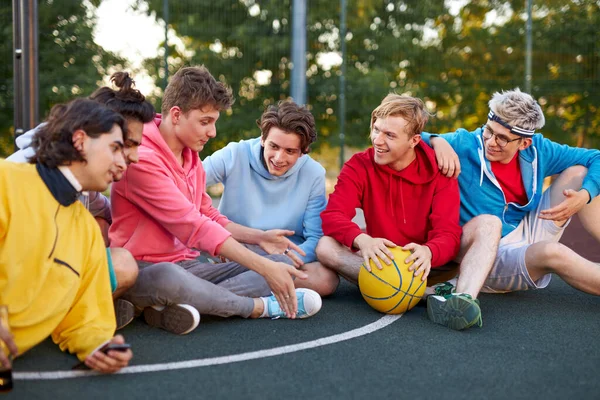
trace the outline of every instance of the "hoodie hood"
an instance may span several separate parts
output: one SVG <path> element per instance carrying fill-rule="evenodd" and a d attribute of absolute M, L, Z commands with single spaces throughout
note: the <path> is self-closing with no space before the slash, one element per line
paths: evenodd
<path fill-rule="evenodd" d="M 43 123 L 17 137 L 15 141 L 17 146 L 19 150 L 13 154 L 7 157 L 7 161 L 24 163 L 28 162 L 34 156 L 35 152 L 31 145 L 32 140 L 34 136 L 38 131 L 42 127 L 47 123 Z"/>
<path fill-rule="evenodd" d="M 21 150 L 25 149 L 31 146 L 31 143 L 34 136 L 37 131 L 46 123 L 43 123 L 21 135 L 16 138 L 16 143 L 17 147 Z"/>
<path fill-rule="evenodd" d="M 297 173 L 308 160 L 309 158 L 304 155 L 300 156 L 294 165 L 286 173 L 281 176 L 275 176 L 271 174 L 263 163 L 264 157 L 264 150 L 259 137 L 248 141 L 250 154 L 250 164 L 251 168 L 265 179 L 274 180 L 284 179 Z"/>
<path fill-rule="evenodd" d="M 152 156 L 157 156 L 165 160 L 167 165 L 181 175 L 187 175 L 196 168 L 197 164 L 200 162 L 198 154 L 186 147 L 183 151 L 184 166 L 180 164 L 162 136 L 159 129 L 162 119 L 161 114 L 156 114 L 154 121 L 145 124 L 143 131 L 143 142 L 144 146 L 140 147 L 140 154 L 145 153 L 152 153 Z"/>
<path fill-rule="evenodd" d="M 403 180 L 416 185 L 421 185 L 426 184 L 434 180 L 439 173 L 434 151 L 421 140 L 415 148 L 416 159 L 414 161 L 401 171 L 397 171 L 386 165 L 380 165 L 375 163 L 374 158 L 374 148 L 372 147 L 368 149 L 368 154 L 376 169 L 385 173 L 402 179 Z"/>
<path fill-rule="evenodd" d="M 421 140 L 415 148 L 415 159 L 406 167 L 400 171 L 396 171 L 387 165 L 380 165 L 374 162 L 374 147 L 368 148 L 368 154 L 373 163 L 375 169 L 387 175 L 388 195 L 388 206 L 391 211 L 392 217 L 396 217 L 394 203 L 396 198 L 400 200 L 402 213 L 402 223 L 407 224 L 404 194 L 404 188 L 405 182 L 414 185 L 424 185 L 433 181 L 439 173 L 434 151 Z M 396 179 L 398 182 L 397 186 L 395 183 Z"/>

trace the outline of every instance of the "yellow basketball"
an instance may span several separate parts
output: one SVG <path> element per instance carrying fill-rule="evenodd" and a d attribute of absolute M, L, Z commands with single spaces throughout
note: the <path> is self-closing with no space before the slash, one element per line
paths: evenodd
<path fill-rule="evenodd" d="M 405 264 L 404 261 L 411 253 L 410 251 L 402 250 L 401 247 L 389 248 L 394 257 L 391 265 L 388 265 L 380 259 L 383 269 L 378 269 L 371 259 L 370 261 L 371 271 L 369 272 L 362 264 L 359 274 L 358 281 L 360 290 L 363 297 L 368 304 L 376 310 L 388 314 L 398 314 L 403 313 L 409 310 L 417 304 L 423 295 L 427 286 L 426 281 L 422 281 L 420 276 L 414 276 L 414 272 L 407 270 L 413 263 Z"/>

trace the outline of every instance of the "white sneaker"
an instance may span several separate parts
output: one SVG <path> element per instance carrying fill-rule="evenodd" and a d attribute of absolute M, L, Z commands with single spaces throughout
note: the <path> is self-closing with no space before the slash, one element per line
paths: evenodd
<path fill-rule="evenodd" d="M 155 306 L 144 308 L 144 316 L 145 320 L 150 326 L 157 327 L 176 334 L 183 335 L 191 332 L 199 325 L 200 319 L 200 314 L 194 307 L 186 304 L 174 304 L 176 305 L 164 306 Z"/>
<path fill-rule="evenodd" d="M 322 299 L 318 293 L 309 289 L 299 288 L 301 289 L 296 289 L 296 293 L 298 304 L 298 311 L 295 317 L 301 319 L 310 317 L 316 314 L 322 308 Z M 265 301 L 266 313 L 265 317 L 273 319 L 284 318 L 288 318 L 280 306 L 274 295 L 266 297 L 262 298 Z"/>

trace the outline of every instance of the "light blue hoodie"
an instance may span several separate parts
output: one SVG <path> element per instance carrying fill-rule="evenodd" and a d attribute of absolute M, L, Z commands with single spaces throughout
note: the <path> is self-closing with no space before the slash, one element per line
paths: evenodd
<path fill-rule="evenodd" d="M 220 182 L 224 184 L 224 190 L 218 210 L 232 221 L 242 225 L 261 230 L 284 229 L 295 231 L 295 235 L 291 236 L 290 240 L 299 246 L 307 255 L 301 259 L 306 263 L 316 261 L 315 249 L 318 241 L 323 235 L 320 214 L 326 206 L 325 185 L 325 169 L 317 162 L 305 154 L 301 156 L 293 167 L 280 177 L 272 176 L 264 165 L 261 156 L 263 150 L 259 138 L 229 144 L 203 160 L 203 166 L 206 172 L 207 186 Z"/>
<path fill-rule="evenodd" d="M 521 206 L 513 202 L 507 203 L 503 192 L 492 171 L 490 163 L 485 157 L 481 127 L 473 132 L 462 129 L 440 136 L 448 141 L 458 155 L 461 165 L 461 172 L 458 179 L 461 196 L 460 224 L 463 225 L 477 215 L 488 214 L 498 216 L 503 222 L 502 237 L 514 230 L 529 211 L 536 209 L 541 199 L 544 178 L 559 173 L 574 165 L 582 165 L 589 169 L 581 188 L 588 190 L 591 200 L 600 194 L 600 150 L 579 148 L 559 144 L 548 139 L 539 134 L 534 134 L 532 145 L 526 149 L 519 151 L 519 161 L 524 185 L 529 201 L 526 205 Z M 430 145 L 430 138 L 438 136 L 423 132 L 422 139 Z"/>

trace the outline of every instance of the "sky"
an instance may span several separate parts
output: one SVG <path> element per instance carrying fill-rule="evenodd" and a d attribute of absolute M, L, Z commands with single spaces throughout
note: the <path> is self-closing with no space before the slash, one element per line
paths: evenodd
<path fill-rule="evenodd" d="M 135 0 L 104 0 L 96 11 L 97 15 L 97 23 L 94 34 L 95 42 L 107 50 L 114 52 L 130 61 L 135 72 L 134 77 L 137 87 L 145 94 L 150 94 L 154 87 L 154 82 L 146 73 L 136 71 L 141 67 L 142 59 L 156 57 L 159 45 L 164 39 L 164 26 L 157 23 L 155 19 L 141 11 L 134 11 L 131 6 Z"/>

